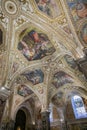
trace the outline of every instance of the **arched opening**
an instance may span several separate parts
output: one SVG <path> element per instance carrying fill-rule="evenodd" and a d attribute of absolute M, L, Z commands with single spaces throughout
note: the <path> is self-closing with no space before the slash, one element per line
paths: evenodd
<path fill-rule="evenodd" d="M 22 110 L 18 110 L 16 117 L 14 130 L 25 130 L 26 120 L 26 116 L 24 111 Z"/>

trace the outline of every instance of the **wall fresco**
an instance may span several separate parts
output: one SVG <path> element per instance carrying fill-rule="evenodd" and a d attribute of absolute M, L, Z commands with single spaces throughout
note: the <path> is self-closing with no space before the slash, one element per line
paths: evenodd
<path fill-rule="evenodd" d="M 60 15 L 61 13 L 61 11 L 60 11 L 58 3 L 57 4 L 56 0 L 35 0 L 39 10 L 41 11 L 47 15 L 53 18 L 54 18 Z"/>
<path fill-rule="evenodd" d="M 67 0 L 68 5 L 70 9 L 72 15 L 75 21 L 79 20 L 79 19 L 87 17 L 87 0 Z"/>
<path fill-rule="evenodd" d="M 73 83 L 73 80 L 71 76 L 62 71 L 60 71 L 55 74 L 54 75 L 52 80 L 52 84 L 57 88 L 59 88 L 59 87 L 64 85 L 68 83 Z"/>
<path fill-rule="evenodd" d="M 30 30 L 32 31 L 28 31 L 25 35 L 24 32 L 20 33 L 24 36 L 21 38 L 20 39 L 20 40 L 18 44 L 18 51 L 19 49 L 21 53 L 25 56 L 28 61 L 37 60 L 49 55 L 50 55 L 55 52 L 55 49 L 51 43 L 48 37 L 48 36 L 43 33 L 40 33 L 35 30 Z"/>
<path fill-rule="evenodd" d="M 32 90 L 30 90 L 27 86 L 23 85 L 20 85 L 18 88 L 17 93 L 20 95 L 25 97 L 32 94 L 33 93 Z"/>
<path fill-rule="evenodd" d="M 44 75 L 42 71 L 39 69 L 37 70 L 36 68 L 36 70 L 23 73 L 22 75 L 24 75 L 27 79 L 28 80 L 31 82 L 32 82 L 33 85 L 35 85 L 39 83 L 42 83 L 44 79 Z"/>

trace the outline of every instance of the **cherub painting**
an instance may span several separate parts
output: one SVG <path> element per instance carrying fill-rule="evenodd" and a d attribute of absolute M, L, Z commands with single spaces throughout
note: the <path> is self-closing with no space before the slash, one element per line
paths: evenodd
<path fill-rule="evenodd" d="M 61 13 L 59 7 L 59 6 L 56 1 L 57 0 L 35 0 L 37 4 L 39 10 L 41 11 L 47 15 L 53 18 L 54 18 L 60 15 Z"/>
<path fill-rule="evenodd" d="M 87 0 L 74 0 L 70 1 L 72 0 L 66 0 L 68 1 L 68 5 L 70 9 L 72 15 L 75 21 L 79 20 L 79 19 L 87 17 Z"/>
<path fill-rule="evenodd" d="M 26 32 L 28 33 L 24 35 L 21 39 L 18 44 L 18 51 L 19 49 L 21 53 L 25 56 L 28 61 L 37 60 L 49 55 L 55 52 L 55 49 L 51 43 L 48 37 L 48 36 L 43 33 L 39 33 L 35 30 L 30 30 L 32 31 Z"/>

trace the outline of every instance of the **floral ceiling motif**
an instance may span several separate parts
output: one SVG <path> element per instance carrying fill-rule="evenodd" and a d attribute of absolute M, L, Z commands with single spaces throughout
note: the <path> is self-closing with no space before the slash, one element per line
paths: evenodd
<path fill-rule="evenodd" d="M 52 44 L 47 35 L 41 32 L 39 32 L 35 29 L 31 29 L 33 30 L 24 30 L 20 35 L 19 40 L 20 38 L 18 45 L 18 49 L 25 57 L 28 61 L 37 60 L 41 59 L 46 56 L 50 55 L 55 52 L 55 49 Z"/>

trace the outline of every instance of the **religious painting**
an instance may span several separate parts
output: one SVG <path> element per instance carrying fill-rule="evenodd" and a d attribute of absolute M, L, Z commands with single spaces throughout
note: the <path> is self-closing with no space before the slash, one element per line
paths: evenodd
<path fill-rule="evenodd" d="M 28 79 L 26 80 L 28 80 L 34 85 L 38 84 L 43 82 L 44 78 L 44 73 L 40 70 L 42 69 L 37 69 L 33 71 L 28 71 L 22 74 L 23 75 Z"/>
<path fill-rule="evenodd" d="M 57 0 L 35 0 L 39 10 L 43 12 L 45 14 L 51 17 L 52 18 L 54 18 L 60 15 L 61 13 L 61 11 L 57 2 L 55 1 Z"/>
<path fill-rule="evenodd" d="M 34 92 L 28 88 L 28 87 L 24 85 L 22 85 L 18 86 L 18 88 L 17 93 L 22 96 L 25 97 L 30 95 Z"/>
<path fill-rule="evenodd" d="M 64 85 L 68 83 L 73 83 L 73 78 L 68 74 L 63 71 L 60 71 L 56 73 L 57 74 L 54 74 L 53 78 L 52 83 L 56 88 L 60 88 L 59 87 Z"/>
<path fill-rule="evenodd" d="M 18 49 L 25 57 L 28 61 L 37 60 L 41 59 L 46 56 L 53 54 L 55 51 L 55 49 L 52 44 L 47 35 L 43 33 L 39 32 L 35 30 L 28 31 L 26 30 L 20 34 L 24 35 L 22 36 L 24 37 L 20 38 L 20 40 L 18 44 Z M 26 31 L 27 31 L 25 35 L 24 32 Z"/>
<path fill-rule="evenodd" d="M 81 37 L 85 44 L 87 44 L 87 24 L 85 24 L 82 29 L 81 32 Z"/>
<path fill-rule="evenodd" d="M 3 42 L 3 33 L 1 29 L 0 30 L 0 46 Z"/>
<path fill-rule="evenodd" d="M 87 17 L 87 0 L 67 0 L 68 4 L 69 7 L 72 15 L 75 21 L 79 20 L 79 19 Z"/>
<path fill-rule="evenodd" d="M 65 55 L 64 57 L 67 63 L 71 68 L 76 69 L 77 67 L 77 65 L 74 59 L 69 55 Z"/>

